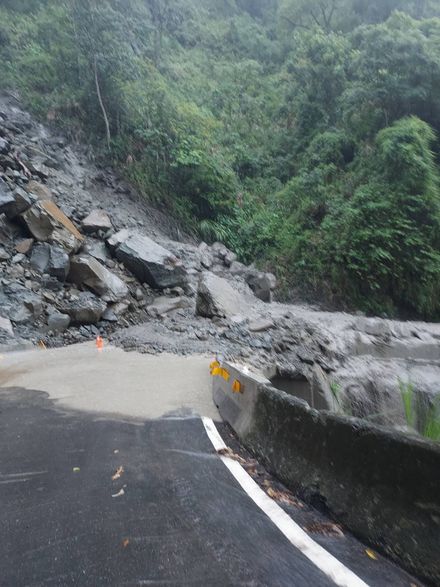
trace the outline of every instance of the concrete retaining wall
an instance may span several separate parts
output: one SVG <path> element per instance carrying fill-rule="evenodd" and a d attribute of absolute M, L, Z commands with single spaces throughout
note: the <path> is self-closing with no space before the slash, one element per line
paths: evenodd
<path fill-rule="evenodd" d="M 213 377 L 213 396 L 222 416 L 233 428 L 245 446 L 253 452 L 267 468 L 289 487 L 298 493 L 307 501 L 324 506 L 353 533 L 398 561 L 411 571 L 440 585 L 440 445 L 401 433 L 370 425 L 360 420 L 312 410 L 306 403 L 271 387 L 269 381 L 237 365 L 224 364 L 220 374 Z"/>

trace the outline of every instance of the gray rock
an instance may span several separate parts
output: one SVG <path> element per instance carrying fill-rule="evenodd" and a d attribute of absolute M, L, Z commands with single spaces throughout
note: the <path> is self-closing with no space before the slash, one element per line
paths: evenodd
<path fill-rule="evenodd" d="M 0 261 L 7 261 L 10 259 L 11 255 L 6 251 L 4 247 L 0 247 Z"/>
<path fill-rule="evenodd" d="M 87 239 L 82 247 L 81 252 L 94 258 L 105 263 L 107 262 L 108 258 L 108 254 L 106 246 L 103 242 L 91 239 Z"/>
<path fill-rule="evenodd" d="M 12 244 L 11 241 L 20 234 L 21 229 L 18 225 L 8 220 L 6 216 L 0 213 L 0 243 L 4 245 Z"/>
<path fill-rule="evenodd" d="M 207 253 L 206 253 L 202 255 L 200 261 L 203 268 L 208 270 L 212 268 L 213 264 L 213 260 L 212 256 Z"/>
<path fill-rule="evenodd" d="M 45 273 L 49 265 L 50 253 L 50 246 L 46 243 L 41 244 L 34 245 L 32 252 L 30 262 L 31 267 L 36 271 L 42 274 Z"/>
<path fill-rule="evenodd" d="M 0 316 L 0 332 L 9 336 L 12 337 L 14 336 L 14 332 L 12 324 L 10 320 L 10 319 Z"/>
<path fill-rule="evenodd" d="M 25 256 L 24 254 L 19 253 L 15 255 L 14 255 L 12 259 L 12 263 L 15 264 L 22 263 L 26 257 Z"/>
<path fill-rule="evenodd" d="M 120 302 L 111 306 L 112 311 L 114 312 L 116 316 L 120 317 L 125 314 L 128 310 L 130 305 L 126 302 Z"/>
<path fill-rule="evenodd" d="M 226 267 L 231 267 L 231 266 L 237 259 L 237 255 L 231 251 L 228 251 L 225 256 L 223 260 Z"/>
<path fill-rule="evenodd" d="M 196 307 L 197 315 L 209 318 L 220 317 L 229 317 L 242 314 L 247 315 L 251 309 L 251 305 L 252 301 L 247 299 L 232 287 L 228 281 L 209 272 L 204 272 L 200 278 L 198 287 Z"/>
<path fill-rule="evenodd" d="M 252 332 L 258 333 L 260 332 L 264 332 L 272 329 L 275 327 L 274 323 L 271 319 L 261 318 L 254 321 L 252 321 L 249 325 L 249 331 Z"/>
<path fill-rule="evenodd" d="M 3 189 L 1 183 L 0 186 L 0 213 L 5 213 L 15 204 L 15 200 L 11 192 L 8 192 Z"/>
<path fill-rule="evenodd" d="M 70 325 L 71 319 L 69 315 L 58 312 L 54 312 L 49 315 L 47 322 L 49 330 L 56 332 L 64 332 L 68 329 Z"/>
<path fill-rule="evenodd" d="M 42 297 L 38 294 L 25 289 L 19 297 L 23 302 L 24 306 L 32 313 L 32 318 L 37 318 L 42 315 L 43 310 Z"/>
<path fill-rule="evenodd" d="M 107 304 L 90 292 L 81 292 L 77 298 L 71 301 L 64 301 L 59 304 L 59 308 L 61 312 L 70 316 L 73 325 L 85 325 L 98 324 L 107 308 Z"/>
<path fill-rule="evenodd" d="M 7 289 L 6 287 L 0 298 L 0 306 L 4 312 L 6 309 L 8 316 L 13 323 L 18 324 L 24 324 L 33 320 L 41 315 L 43 311 L 43 305 L 40 296 L 15 283 Z"/>
<path fill-rule="evenodd" d="M 148 306 L 147 311 L 152 316 L 162 316 L 171 312 L 175 310 L 190 307 L 191 303 L 187 298 L 182 298 L 178 297 L 174 298 L 160 297 L 155 299 L 152 305 Z"/>
<path fill-rule="evenodd" d="M 223 243 L 217 242 L 212 245 L 211 249 L 216 257 L 223 261 L 230 251 L 229 250 Z"/>
<path fill-rule="evenodd" d="M 43 306 L 41 296 L 29 290 L 16 282 L 2 288 L 0 292 L 0 310 L 1 314 L 6 315 L 13 323 L 20 324 L 26 323 L 40 316 L 43 310 Z"/>
<path fill-rule="evenodd" d="M 9 142 L 5 139 L 0 137 L 0 154 L 5 155 L 10 151 L 10 146 Z"/>
<path fill-rule="evenodd" d="M 265 302 L 270 303 L 272 300 L 273 295 L 273 291 L 276 287 L 276 278 L 273 274 L 260 272 L 252 272 L 245 278 L 248 284 L 256 296 L 258 298 Z"/>
<path fill-rule="evenodd" d="M 34 239 L 23 239 L 16 244 L 15 248 L 17 252 L 17 253 L 24 254 L 24 255 L 28 254 L 32 247 L 34 242 Z"/>
<path fill-rule="evenodd" d="M 12 322 L 16 324 L 23 324 L 31 321 L 33 317 L 32 312 L 22 304 L 20 305 L 15 305 L 11 309 L 9 315 Z"/>
<path fill-rule="evenodd" d="M 100 231 L 107 232 L 113 228 L 111 221 L 107 213 L 102 210 L 96 209 L 91 212 L 82 222 L 82 228 L 85 234 L 92 234 Z"/>
<path fill-rule="evenodd" d="M 40 200 L 49 200 L 53 201 L 53 196 L 51 190 L 46 186 L 36 181 L 30 181 L 26 187 L 27 192 L 36 196 Z"/>
<path fill-rule="evenodd" d="M 12 197 L 12 202 L 7 203 L 3 200 L 3 205 L 0 200 L 0 211 L 6 214 L 9 219 L 13 219 L 15 218 L 30 208 L 34 202 L 34 199 L 21 188 L 16 188 L 14 192 L 6 195 L 7 200 Z"/>
<path fill-rule="evenodd" d="M 36 175 L 41 179 L 45 180 L 50 176 L 50 171 L 43 161 L 39 159 L 35 159 L 28 162 L 28 167 L 32 174 Z"/>
<path fill-rule="evenodd" d="M 181 262 L 167 250 L 162 247 L 147 237 L 134 233 L 129 233 L 126 239 L 127 231 L 122 231 L 123 235 L 116 235 L 110 239 L 112 246 L 124 238 L 123 242 L 117 246 L 116 253 L 117 259 L 121 262 L 143 283 L 147 283 L 152 287 L 156 289 L 163 289 L 176 286 L 184 285 L 187 281 L 187 273 Z"/>
<path fill-rule="evenodd" d="M 117 248 L 130 238 L 133 233 L 127 229 L 123 229 L 113 235 L 107 239 L 107 245 L 112 252 L 115 252 Z"/>
<path fill-rule="evenodd" d="M 50 246 L 50 253 L 48 271 L 49 275 L 56 278 L 61 282 L 65 282 L 69 273 L 70 265 L 70 259 L 68 255 L 63 248 L 56 246 Z"/>
<path fill-rule="evenodd" d="M 47 274 L 51 277 L 56 279 L 61 282 L 65 282 L 70 269 L 70 261 L 69 257 L 63 248 L 55 245 L 50 245 L 46 243 L 38 244 L 33 248 L 30 263 L 32 268 L 42 274 Z"/>
<path fill-rule="evenodd" d="M 28 229 L 35 239 L 42 242 L 51 242 L 60 245 L 70 253 L 78 250 L 84 238 L 74 225 L 53 202 L 46 200 L 38 202 L 34 205 L 21 216 Z"/>
<path fill-rule="evenodd" d="M 246 275 L 249 271 L 249 268 L 247 267 L 243 264 L 239 262 L 236 261 L 231 264 L 230 269 L 230 273 L 235 276 L 242 276 Z"/>
<path fill-rule="evenodd" d="M 111 308 L 108 308 L 104 313 L 101 319 L 107 322 L 114 323 L 118 322 L 119 318 Z"/>
<path fill-rule="evenodd" d="M 58 280 L 58 279 L 49 275 L 45 274 L 42 279 L 41 284 L 42 287 L 48 290 L 55 292 L 61 292 L 63 288 L 63 283 Z"/>
<path fill-rule="evenodd" d="M 128 289 L 125 283 L 95 259 L 92 257 L 83 255 L 72 258 L 70 266 L 69 281 L 77 285 L 84 285 L 91 289 L 94 293 L 105 297 L 106 301 L 113 302 L 119 301 L 128 295 Z"/>
<path fill-rule="evenodd" d="M 209 246 L 204 241 L 198 246 L 198 251 L 200 255 L 200 262 L 203 267 L 208 270 L 213 266 L 214 260 L 212 252 Z"/>

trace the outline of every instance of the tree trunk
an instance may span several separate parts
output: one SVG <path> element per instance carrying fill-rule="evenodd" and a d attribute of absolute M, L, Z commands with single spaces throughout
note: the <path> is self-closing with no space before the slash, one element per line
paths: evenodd
<path fill-rule="evenodd" d="M 94 59 L 94 69 L 96 89 L 98 98 L 104 121 L 106 130 L 106 135 L 107 147 L 109 151 L 110 149 L 111 137 L 110 126 L 108 117 L 102 97 L 99 81 L 98 73 L 97 58 L 95 54 Z"/>

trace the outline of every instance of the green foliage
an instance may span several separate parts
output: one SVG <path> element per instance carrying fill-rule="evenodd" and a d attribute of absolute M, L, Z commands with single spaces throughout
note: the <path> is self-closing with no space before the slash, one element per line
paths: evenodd
<path fill-rule="evenodd" d="M 412 383 L 399 380 L 399 384 L 405 415 L 406 421 L 409 427 L 415 430 L 418 428 L 421 435 L 425 438 L 434 441 L 440 441 L 440 403 L 437 397 L 426 409 L 423 418 L 417 413 L 414 387 Z M 418 422 L 423 419 L 423 423 Z"/>
<path fill-rule="evenodd" d="M 118 167 L 146 197 L 165 209 L 207 240 L 223 240 L 238 252 L 242 260 L 267 265 L 276 270 L 285 285 L 324 301 L 377 313 L 440 318 L 438 295 L 440 283 L 439 148 L 437 138 L 440 127 L 440 26 L 438 1 L 428 0 L 148 0 L 4 0 L 0 8 L 0 76 L 3 87 L 16 89 L 39 116 L 57 122 L 75 137 L 92 142 L 98 156 Z"/>
<path fill-rule="evenodd" d="M 405 418 L 407 423 L 410 428 L 415 428 L 416 424 L 416 415 L 414 401 L 414 388 L 411 382 L 406 383 L 400 380 L 399 381 L 399 386 L 403 404 L 405 414 Z"/>
<path fill-rule="evenodd" d="M 438 401 L 429 408 L 427 417 L 425 427 L 423 431 L 423 436 L 428 439 L 435 441 L 440 441 L 440 406 Z"/>

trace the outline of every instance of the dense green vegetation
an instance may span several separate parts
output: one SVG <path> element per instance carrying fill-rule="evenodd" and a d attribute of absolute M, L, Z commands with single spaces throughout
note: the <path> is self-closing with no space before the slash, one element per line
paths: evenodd
<path fill-rule="evenodd" d="M 440 65 L 440 4 L 430 0 L 2 0 L 0 7 L 0 73 L 3 85 L 19 90 L 24 100 L 41 116 L 62 125 L 79 138 L 92 142 L 101 156 L 111 159 L 150 200 L 168 208 L 205 239 L 221 239 L 234 248 L 245 261 L 255 260 L 273 267 L 288 288 L 334 303 L 378 313 L 440 318 L 440 194 L 439 189 Z"/>

